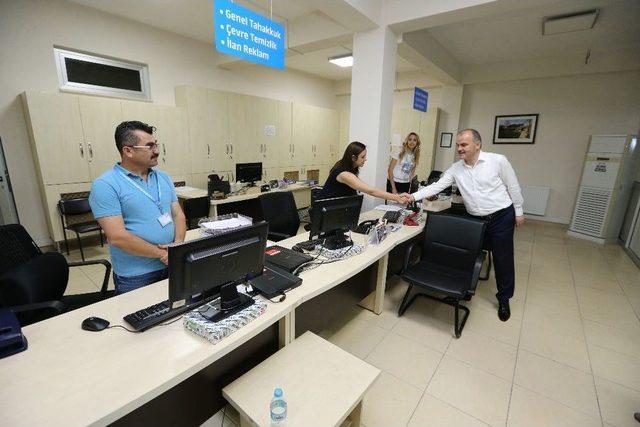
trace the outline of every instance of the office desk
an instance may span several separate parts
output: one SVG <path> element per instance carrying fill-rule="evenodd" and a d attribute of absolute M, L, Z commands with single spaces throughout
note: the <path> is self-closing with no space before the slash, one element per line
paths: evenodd
<path fill-rule="evenodd" d="M 245 193 L 228 196 L 229 197 L 222 199 L 211 199 L 211 205 L 210 216 L 214 218 L 218 216 L 219 206 L 233 204 L 226 210 L 243 211 L 242 206 L 237 205 L 240 202 L 246 202 L 256 199 L 262 194 L 259 186 L 247 188 Z M 269 192 L 280 191 L 292 191 L 298 209 L 310 206 L 311 202 L 311 187 L 306 185 L 293 184 L 284 189 L 273 189 Z M 203 197 L 208 195 L 206 190 L 198 189 L 190 189 L 186 191 L 181 191 L 179 186 L 176 190 L 178 198 L 182 200 L 192 198 Z M 220 212 L 224 214 L 229 212 Z M 233 209 L 239 207 L 241 209 Z"/>
<path fill-rule="evenodd" d="M 29 343 L 28 351 L 0 360 L 0 409 L 3 424 L 35 426 L 107 425 L 132 412 L 162 400 L 162 408 L 179 413 L 182 406 L 165 397 L 177 388 L 186 393 L 193 393 L 194 388 L 181 386 L 203 371 L 221 363 L 221 359 L 239 347 L 249 344 L 268 329 L 277 327 L 281 346 L 295 338 L 295 310 L 304 303 L 354 276 L 377 262 L 376 292 L 370 299 L 370 307 L 379 314 L 382 310 L 388 253 L 397 245 L 420 234 L 421 227 L 404 227 L 377 246 L 369 245 L 365 252 L 354 257 L 304 272 L 302 285 L 288 293 L 285 301 L 277 304 L 267 302 L 267 311 L 249 324 L 217 344 L 213 345 L 184 328 L 180 320 L 166 326 L 157 326 L 143 333 L 135 334 L 115 328 L 96 333 L 80 330 L 82 320 L 91 316 L 103 317 L 115 324 L 124 324 L 122 316 L 166 299 L 168 294 L 166 280 L 23 328 Z M 215 381 L 204 375 L 198 378 L 198 393 L 212 402 L 226 383 L 220 384 L 223 380 L 242 374 L 235 372 Z M 143 418 L 154 414 L 150 410 L 134 420 L 138 423 L 161 425 L 167 420 L 151 420 Z M 308 237 L 304 234 L 277 243 L 288 247 Z M 363 214 L 362 220 L 380 216 L 383 212 L 374 211 Z M 217 409 L 213 402 L 210 407 L 200 409 L 212 415 Z M 187 238 L 198 236 L 198 230 L 191 230 Z M 357 240 L 365 236 L 354 235 Z"/>

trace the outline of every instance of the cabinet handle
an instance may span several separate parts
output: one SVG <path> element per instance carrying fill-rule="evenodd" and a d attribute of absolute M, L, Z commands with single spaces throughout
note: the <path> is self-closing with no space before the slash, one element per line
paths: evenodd
<path fill-rule="evenodd" d="M 93 157 L 92 144 L 90 143 L 86 144 L 88 145 L 89 155 L 90 159 L 93 159 Z"/>
<path fill-rule="evenodd" d="M 210 146 L 211 145 L 207 144 L 207 153 L 209 157 L 210 154 Z"/>
<path fill-rule="evenodd" d="M 231 148 L 231 152 L 230 152 L 232 156 L 233 154 L 234 148 L 233 144 L 230 144 Z"/>
<path fill-rule="evenodd" d="M 81 157 L 84 158 L 84 148 L 83 143 L 79 143 L 79 148 Z"/>
<path fill-rule="evenodd" d="M 166 144 L 164 143 L 162 144 L 163 152 L 163 156 L 166 156 Z"/>

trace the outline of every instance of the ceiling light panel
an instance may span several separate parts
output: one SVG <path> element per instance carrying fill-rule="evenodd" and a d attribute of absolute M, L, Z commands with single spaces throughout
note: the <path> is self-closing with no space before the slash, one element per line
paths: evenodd
<path fill-rule="evenodd" d="M 577 13 L 546 18 L 543 23 L 543 35 L 550 35 L 570 32 L 587 30 L 593 28 L 599 13 L 598 9 L 586 11 Z"/>

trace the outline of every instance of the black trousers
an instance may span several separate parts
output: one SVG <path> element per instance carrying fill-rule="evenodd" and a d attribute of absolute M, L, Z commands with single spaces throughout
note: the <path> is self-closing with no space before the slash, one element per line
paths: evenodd
<path fill-rule="evenodd" d="M 512 205 L 487 217 L 481 217 L 487 220 L 487 225 L 484 242 L 484 248 L 492 252 L 497 288 L 496 298 L 500 301 L 504 302 L 513 297 L 515 285 L 514 250 L 515 210 Z"/>
<path fill-rule="evenodd" d="M 409 192 L 411 183 L 404 183 L 396 182 L 394 181 L 396 189 L 398 193 L 404 193 Z M 387 179 L 386 191 L 388 192 L 392 192 L 391 182 Z"/>

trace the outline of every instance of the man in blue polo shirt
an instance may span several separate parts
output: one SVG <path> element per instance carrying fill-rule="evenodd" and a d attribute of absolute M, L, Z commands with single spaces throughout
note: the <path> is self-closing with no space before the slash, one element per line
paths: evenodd
<path fill-rule="evenodd" d="M 116 146 L 121 155 L 122 161 L 96 179 L 93 183 L 89 199 L 93 214 L 104 231 L 109 241 L 114 280 L 117 293 L 123 293 L 168 278 L 168 257 L 167 244 L 184 241 L 186 230 L 185 217 L 179 204 L 171 178 L 163 172 L 151 168 L 158 164 L 159 153 L 157 141 L 153 135 L 154 127 L 138 121 L 126 121 L 116 127 L 115 136 Z"/>

